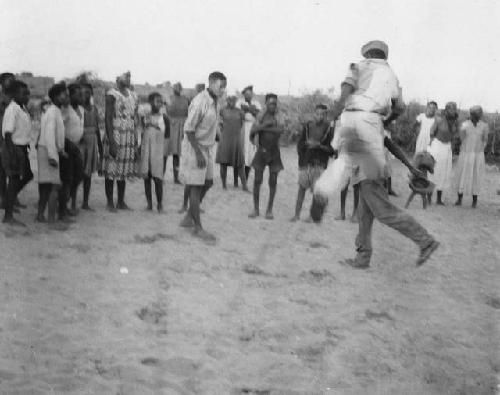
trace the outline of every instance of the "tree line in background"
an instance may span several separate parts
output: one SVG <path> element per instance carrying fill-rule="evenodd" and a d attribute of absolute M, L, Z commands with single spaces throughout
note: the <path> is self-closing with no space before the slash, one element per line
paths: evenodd
<path fill-rule="evenodd" d="M 326 104 L 330 108 L 334 105 L 333 89 L 329 89 L 328 93 L 318 90 L 298 96 L 280 95 L 280 107 L 285 116 L 287 125 L 286 132 L 282 138 L 282 144 L 287 145 L 297 142 L 303 123 L 311 119 L 314 113 L 315 106 L 320 103 Z M 415 126 L 415 120 L 417 115 L 425 111 L 425 105 L 414 101 L 407 103 L 405 111 L 390 127 L 393 140 L 409 153 L 413 153 L 417 136 Z M 75 78 L 66 80 L 67 83 L 74 82 L 88 82 L 92 84 L 94 91 L 94 101 L 102 120 L 104 116 L 104 100 L 105 92 L 112 87 L 115 83 L 102 80 L 95 74 L 91 72 L 82 72 Z M 487 161 L 500 163 L 500 117 L 498 113 L 484 113 L 484 119 L 489 125 L 492 132 L 485 150 Z M 44 90 L 46 95 L 46 86 L 50 77 L 35 77 L 29 72 L 25 72 L 18 75 L 20 79 L 27 80 L 31 90 L 37 92 L 30 101 L 29 109 L 36 123 L 40 118 L 40 103 L 43 97 L 39 92 Z M 155 90 L 160 92 L 167 100 L 172 93 L 171 82 L 165 82 L 164 84 L 152 85 L 147 84 L 134 86 L 141 102 L 146 102 L 148 94 Z M 468 118 L 468 110 L 460 109 L 459 118 L 460 123 Z M 194 94 L 194 89 L 185 89 L 185 94 L 191 98 Z M 255 95 L 259 101 L 264 102 L 264 95 Z M 35 86 L 39 78 L 41 86 Z"/>

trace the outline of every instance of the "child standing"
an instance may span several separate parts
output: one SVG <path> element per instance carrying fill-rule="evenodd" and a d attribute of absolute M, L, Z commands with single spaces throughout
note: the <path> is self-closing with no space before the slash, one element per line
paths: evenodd
<path fill-rule="evenodd" d="M 139 173 L 144 179 L 145 194 L 147 201 L 147 210 L 152 210 L 152 179 L 154 182 L 157 201 L 157 211 L 162 213 L 163 209 L 162 201 L 163 197 L 163 154 L 165 139 L 169 137 L 169 120 L 167 116 L 160 111 L 163 104 L 163 99 L 160 93 L 154 92 L 149 95 L 148 100 L 152 110 L 141 116 L 140 120 L 143 131 L 141 146 L 141 152 Z"/>
<path fill-rule="evenodd" d="M 56 220 L 57 201 L 61 183 L 59 167 L 59 157 L 65 155 L 64 151 L 65 129 L 62 115 L 61 108 L 68 99 L 66 86 L 63 82 L 50 87 L 49 96 L 52 103 L 41 117 L 41 130 L 37 146 L 39 194 L 38 213 L 36 219 L 39 222 L 46 222 L 44 215 L 45 209 L 48 203 L 48 220 L 49 224 L 55 224 Z"/>

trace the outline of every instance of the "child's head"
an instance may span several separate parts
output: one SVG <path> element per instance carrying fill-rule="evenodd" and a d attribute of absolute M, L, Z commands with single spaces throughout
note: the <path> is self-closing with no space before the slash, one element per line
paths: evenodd
<path fill-rule="evenodd" d="M 18 80 L 14 80 L 11 84 L 9 88 L 10 93 L 11 93 L 13 100 L 17 103 L 22 106 L 24 106 L 28 104 L 30 95 L 30 91 L 26 83 L 23 82 Z"/>
<path fill-rule="evenodd" d="M 62 107 L 60 106 L 65 105 L 68 99 L 68 95 L 66 85 L 63 81 L 54 85 L 50 88 L 48 93 L 49 97 L 53 104 L 57 106 L 58 107 Z"/>
<path fill-rule="evenodd" d="M 162 107 L 163 103 L 163 98 L 161 94 L 157 92 L 152 92 L 148 97 L 148 101 L 151 107 L 151 108 L 152 113 L 158 113 Z"/>

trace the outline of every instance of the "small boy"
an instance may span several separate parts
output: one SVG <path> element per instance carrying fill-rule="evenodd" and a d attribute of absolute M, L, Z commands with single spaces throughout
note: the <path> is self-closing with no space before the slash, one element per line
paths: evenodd
<path fill-rule="evenodd" d="M 413 174 L 409 176 L 409 186 L 412 191 L 406 203 L 405 208 L 408 208 L 410 203 L 416 194 L 421 195 L 423 203 L 423 208 L 426 209 L 428 201 L 428 196 L 432 195 L 435 185 L 427 179 L 427 172 L 433 173 L 434 169 L 435 161 L 431 154 L 427 152 L 419 152 L 415 155 L 414 162 L 414 166 L 419 170 L 425 174 L 425 178 L 423 177 L 418 177 Z"/>
<path fill-rule="evenodd" d="M 9 181 L 7 186 L 5 206 L 5 214 L 3 222 L 8 224 L 25 226 L 24 224 L 13 217 L 14 209 L 14 205 L 18 194 L 33 178 L 33 174 L 31 170 L 28 152 L 31 136 L 31 119 L 26 107 L 30 98 L 30 92 L 28 87 L 24 82 L 15 80 L 12 84 L 10 88 L 12 99 L 7 107 L 3 118 L 2 127 L 2 132 L 4 141 L 2 149 L 2 164 Z"/>
<path fill-rule="evenodd" d="M 296 204 L 295 214 L 290 221 L 295 222 L 300 219 L 300 214 L 307 189 L 313 190 L 315 183 L 327 167 L 329 158 L 335 153 L 331 145 L 333 137 L 333 129 L 327 120 L 327 107 L 323 104 L 318 104 L 315 109 L 314 120 L 306 123 L 303 128 L 302 133 L 297 145 L 299 168 L 299 178 L 298 182 L 299 186 Z"/>

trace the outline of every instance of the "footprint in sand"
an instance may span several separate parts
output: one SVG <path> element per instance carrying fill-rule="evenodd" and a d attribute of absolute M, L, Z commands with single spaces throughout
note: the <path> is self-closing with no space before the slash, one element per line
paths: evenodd
<path fill-rule="evenodd" d="M 334 280 L 335 278 L 329 271 L 325 269 L 324 270 L 310 269 L 312 270 L 302 272 L 299 277 L 308 281 L 319 282 L 320 282 L 324 280 Z"/>
<path fill-rule="evenodd" d="M 164 308 L 157 303 L 154 303 L 149 306 L 144 307 L 135 313 L 141 321 L 147 322 L 153 324 L 159 324 L 162 319 L 166 317 L 167 313 Z"/>
<path fill-rule="evenodd" d="M 491 307 L 495 309 L 500 309 L 500 298 L 490 296 L 486 298 L 486 304 Z"/>
<path fill-rule="evenodd" d="M 176 236 L 167 234 L 161 233 L 156 233 L 156 234 L 149 236 L 134 235 L 134 241 L 139 244 L 151 244 L 157 242 L 155 241 L 164 240 L 176 240 Z"/>
<path fill-rule="evenodd" d="M 365 312 L 365 316 L 369 319 L 373 319 L 380 322 L 380 321 L 385 320 L 394 321 L 394 318 L 388 313 L 384 311 L 382 312 L 375 312 L 371 310 L 367 309 Z"/>

